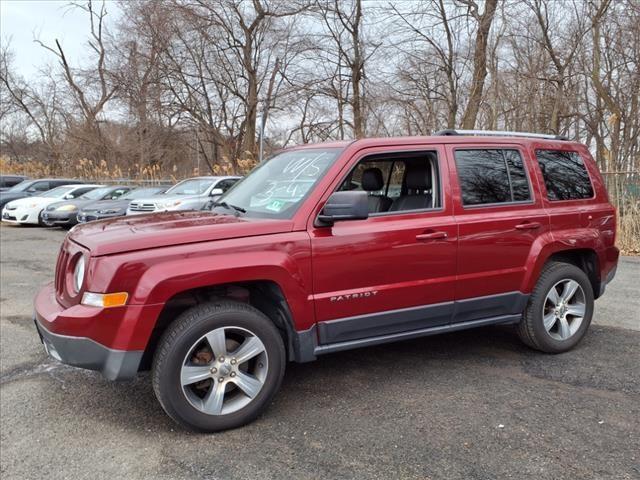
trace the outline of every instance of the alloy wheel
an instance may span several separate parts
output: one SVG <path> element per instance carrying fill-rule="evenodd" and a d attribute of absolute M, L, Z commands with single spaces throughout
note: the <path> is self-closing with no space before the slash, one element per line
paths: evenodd
<path fill-rule="evenodd" d="M 237 327 L 222 327 L 209 332 L 194 343 L 186 355 L 181 368 L 180 379 L 183 393 L 194 408 L 208 415 L 224 415 L 238 411 L 248 405 L 259 393 L 262 389 L 268 373 L 268 357 L 265 346 L 257 336 L 248 330 Z"/>
<path fill-rule="evenodd" d="M 585 294 L 579 283 L 571 279 L 563 279 L 555 284 L 550 290 L 547 295 L 543 307 L 543 319 L 544 327 L 547 332 L 553 339 L 563 341 L 568 339 L 577 332 L 584 319 L 586 308 Z"/>

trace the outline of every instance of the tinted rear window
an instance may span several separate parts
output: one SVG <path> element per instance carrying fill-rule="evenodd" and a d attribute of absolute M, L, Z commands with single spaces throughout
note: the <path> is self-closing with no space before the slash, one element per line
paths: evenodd
<path fill-rule="evenodd" d="M 546 186 L 548 198 L 553 201 L 564 200 L 584 199 L 593 197 L 593 190 L 587 170 L 581 157 L 577 152 L 558 151 L 550 150 L 539 150 L 535 152 L 541 169 Z"/>
<path fill-rule="evenodd" d="M 524 201 L 531 199 L 528 179 L 524 167 L 522 159 L 518 151 L 505 149 L 471 149 L 469 150 L 455 150 L 455 159 L 462 192 L 462 200 L 464 205 L 472 205 L 491 204 Z"/>

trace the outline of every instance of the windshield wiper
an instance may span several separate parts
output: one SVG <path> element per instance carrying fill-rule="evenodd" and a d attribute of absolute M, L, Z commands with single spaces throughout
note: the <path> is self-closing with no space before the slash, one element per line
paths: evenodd
<path fill-rule="evenodd" d="M 246 213 L 246 209 L 243 208 L 238 206 L 233 205 L 223 201 L 224 202 L 215 202 L 213 203 L 213 207 L 215 207 L 219 206 L 229 210 L 233 210 L 234 211 L 242 214 Z"/>

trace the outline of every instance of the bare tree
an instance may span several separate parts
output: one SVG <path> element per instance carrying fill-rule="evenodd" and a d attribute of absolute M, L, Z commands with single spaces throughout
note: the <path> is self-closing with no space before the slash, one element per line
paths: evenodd
<path fill-rule="evenodd" d="M 446 105 L 444 125 L 448 128 L 456 128 L 460 103 L 460 82 L 466 71 L 466 64 L 459 50 L 464 25 L 460 21 L 462 16 L 456 14 L 444 0 L 430 0 L 430 3 L 412 5 L 412 11 L 404 12 L 392 7 L 401 25 L 400 34 L 401 38 L 394 47 L 403 53 L 402 63 L 409 67 L 398 71 L 398 75 L 409 86 L 407 102 L 411 103 L 416 97 L 423 99 L 427 108 L 434 102 L 442 102 Z M 426 130 L 431 130 L 437 126 L 440 114 L 434 113 L 429 116 L 432 120 Z"/>
<path fill-rule="evenodd" d="M 474 66 L 469 97 L 462 121 L 462 127 L 466 129 L 474 129 L 483 95 L 485 79 L 487 74 L 487 48 L 489 36 L 489 32 L 492 24 L 498 0 L 486 0 L 483 13 L 480 15 L 478 4 L 473 0 L 457 0 L 466 6 L 470 15 L 477 23 L 477 27 L 474 51 Z"/>
<path fill-rule="evenodd" d="M 93 151 L 93 157 L 97 160 L 107 160 L 109 150 L 100 128 L 100 116 L 104 111 L 106 104 L 112 99 L 119 86 L 110 81 L 106 55 L 104 23 L 107 14 L 106 5 L 103 0 L 97 10 L 92 0 L 88 0 L 86 4 L 72 4 L 73 8 L 81 9 L 87 14 L 90 27 L 90 32 L 87 46 L 95 61 L 95 68 L 87 69 L 73 68 L 70 64 L 62 46 L 59 40 L 55 39 L 55 46 L 50 46 L 37 39 L 36 42 L 55 55 L 62 70 L 62 75 L 81 114 L 83 121 L 81 128 L 75 130 L 74 135 Z"/>
<path fill-rule="evenodd" d="M 75 6 L 87 14 L 88 62 L 72 65 L 60 41 L 40 41 L 58 63 L 36 78 L 22 79 L 14 70 L 8 50 L 4 48 L 0 64 L 0 112 L 2 153 L 16 159 L 44 160 L 57 171 L 83 158 L 121 166 L 123 172 L 160 168 L 165 174 L 186 175 L 198 171 L 202 162 L 211 172 L 246 171 L 255 161 L 257 129 L 263 131 L 266 152 L 291 144 L 376 135 L 427 135 L 437 129 L 459 127 L 546 131 L 567 134 L 591 147 L 602 169 L 635 172 L 640 164 L 640 9 L 637 0 L 528 0 L 517 2 L 467 0 L 379 3 L 354 0 L 131 0 L 121 5 L 124 14 L 113 20 L 107 15 L 106 4 L 95 0 Z"/>
<path fill-rule="evenodd" d="M 0 84 L 2 88 L 2 115 L 0 119 L 3 134 L 11 132 L 15 139 L 16 130 L 10 129 L 8 125 L 11 121 L 12 114 L 19 113 L 24 115 L 26 122 L 17 122 L 36 134 L 40 147 L 37 157 L 50 165 L 52 169 L 58 168 L 61 157 L 61 146 L 63 142 L 63 116 L 59 91 L 56 81 L 48 74 L 43 75 L 45 81 L 35 85 L 31 85 L 17 75 L 12 69 L 12 54 L 8 45 L 0 50 Z M 23 135 L 19 135 L 20 142 L 27 142 L 28 137 L 23 129 Z M 3 141 L 4 144 L 10 146 L 11 142 Z"/>

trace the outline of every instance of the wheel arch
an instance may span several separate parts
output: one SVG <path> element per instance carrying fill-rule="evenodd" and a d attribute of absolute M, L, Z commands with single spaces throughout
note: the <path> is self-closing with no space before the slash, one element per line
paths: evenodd
<path fill-rule="evenodd" d="M 555 261 L 571 264 L 581 269 L 588 277 L 592 286 L 594 298 L 598 298 L 600 290 L 600 266 L 598 256 L 595 250 L 587 248 L 579 248 L 581 249 L 565 250 L 556 252 L 549 256 L 546 262 Z"/>
<path fill-rule="evenodd" d="M 288 360 L 297 361 L 305 361 L 300 344 L 301 336 L 296 330 L 294 317 L 282 287 L 279 283 L 271 279 L 239 281 L 199 286 L 176 292 L 166 301 L 155 323 L 148 340 L 140 365 L 140 370 L 146 370 L 150 368 L 159 341 L 167 327 L 184 311 L 204 302 L 214 302 L 222 299 L 236 301 L 249 304 L 256 308 L 269 318 L 279 330 L 284 341 Z"/>
<path fill-rule="evenodd" d="M 528 292 L 532 291 L 545 265 L 553 261 L 571 264 L 581 269 L 588 277 L 593 288 L 594 298 L 598 298 L 601 290 L 600 261 L 596 248 L 590 247 L 569 248 L 564 244 L 553 243 L 548 245 L 540 251 L 533 262 L 528 263 L 533 266 L 528 270 L 528 274 L 525 280 L 524 292 Z"/>

